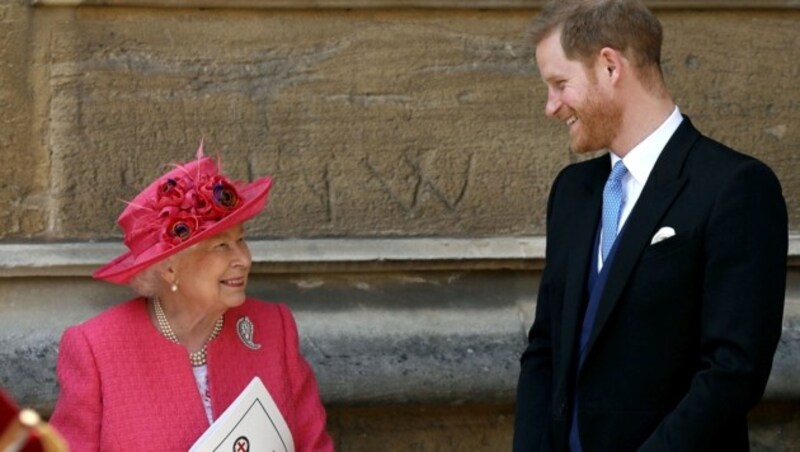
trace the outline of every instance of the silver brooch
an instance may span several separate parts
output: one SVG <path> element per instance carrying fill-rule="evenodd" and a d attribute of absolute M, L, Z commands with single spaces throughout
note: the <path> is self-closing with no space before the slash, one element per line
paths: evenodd
<path fill-rule="evenodd" d="M 261 348 L 261 345 L 253 342 L 254 328 L 253 322 L 246 316 L 242 316 L 244 317 L 239 318 L 236 325 L 239 338 L 244 344 L 244 345 L 253 350 L 257 350 Z"/>

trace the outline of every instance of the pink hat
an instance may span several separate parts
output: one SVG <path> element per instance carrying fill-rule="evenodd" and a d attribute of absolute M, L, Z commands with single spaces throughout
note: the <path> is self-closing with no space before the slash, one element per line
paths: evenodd
<path fill-rule="evenodd" d="M 134 275 L 151 265 L 218 233 L 252 218 L 264 208 L 272 182 L 271 178 L 265 177 L 248 184 L 232 183 L 220 173 L 216 163 L 203 155 L 202 141 L 197 152 L 197 160 L 181 165 L 176 163 L 175 168 L 153 182 L 131 201 L 116 221 L 124 233 L 124 242 L 129 250 L 96 271 L 92 277 L 118 284 L 127 284 Z"/>

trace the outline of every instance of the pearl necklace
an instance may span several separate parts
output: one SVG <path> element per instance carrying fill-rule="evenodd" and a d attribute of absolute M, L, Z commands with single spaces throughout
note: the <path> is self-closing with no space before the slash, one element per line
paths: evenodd
<path fill-rule="evenodd" d="M 224 319 L 224 315 L 219 317 L 214 326 L 212 333 L 200 349 L 194 352 L 189 353 L 189 358 L 193 367 L 205 366 L 207 362 L 207 346 L 210 341 L 217 337 L 223 327 Z M 159 327 L 160 333 L 170 341 L 176 344 L 180 344 L 179 340 L 170 325 L 165 314 L 158 298 L 153 299 L 154 310 Z"/>

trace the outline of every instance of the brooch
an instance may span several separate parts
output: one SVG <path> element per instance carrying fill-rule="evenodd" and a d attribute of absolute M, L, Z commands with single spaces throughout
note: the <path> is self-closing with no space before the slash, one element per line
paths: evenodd
<path fill-rule="evenodd" d="M 252 321 L 246 316 L 242 316 L 244 317 L 239 318 L 236 325 L 238 335 L 240 339 L 244 344 L 244 345 L 253 350 L 257 350 L 261 348 L 261 344 L 254 343 L 253 339 L 254 333 L 254 326 Z"/>

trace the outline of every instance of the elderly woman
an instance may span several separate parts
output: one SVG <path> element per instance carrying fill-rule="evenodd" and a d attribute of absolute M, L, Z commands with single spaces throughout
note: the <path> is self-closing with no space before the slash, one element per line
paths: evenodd
<path fill-rule="evenodd" d="M 245 294 L 251 262 L 242 224 L 264 208 L 272 181 L 266 177 L 247 184 L 235 185 L 219 172 L 216 163 L 204 156 L 201 144 L 196 160 L 176 167 L 152 183 L 131 201 L 118 219 L 128 251 L 95 272 L 94 278 L 131 286 L 141 295 L 65 331 L 60 345 L 57 370 L 61 392 L 50 422 L 63 434 L 73 451 L 186 451 L 256 376 L 261 379 L 288 425 L 296 451 L 324 451 L 333 449 L 331 438 L 325 433 L 325 415 L 313 372 L 299 352 L 297 327 L 287 306 L 254 300 Z"/>

